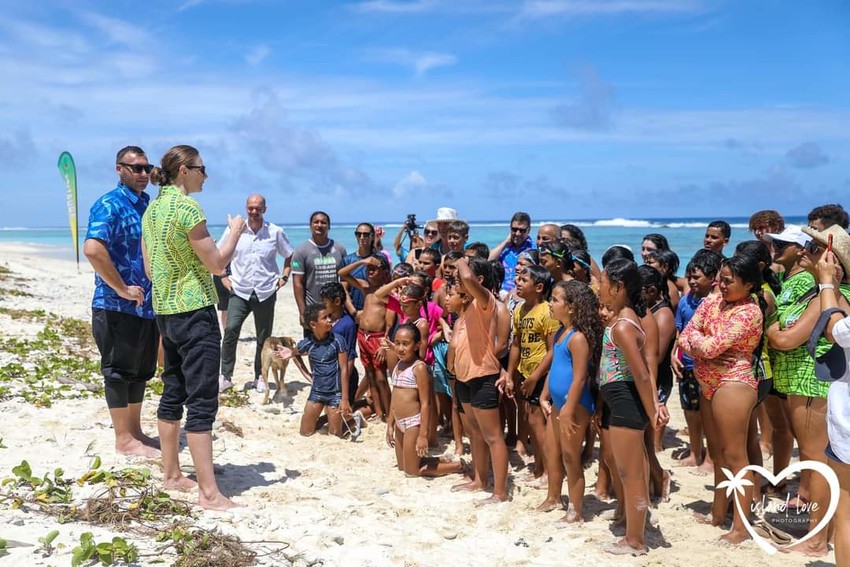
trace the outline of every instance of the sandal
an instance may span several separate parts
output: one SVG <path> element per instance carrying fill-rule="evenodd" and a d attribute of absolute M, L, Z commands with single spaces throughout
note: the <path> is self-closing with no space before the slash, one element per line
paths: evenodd
<path fill-rule="evenodd" d="M 785 546 L 791 544 L 795 539 L 789 534 L 774 526 L 764 519 L 760 519 L 753 523 L 754 531 L 761 537 L 770 541 L 779 546 Z"/>

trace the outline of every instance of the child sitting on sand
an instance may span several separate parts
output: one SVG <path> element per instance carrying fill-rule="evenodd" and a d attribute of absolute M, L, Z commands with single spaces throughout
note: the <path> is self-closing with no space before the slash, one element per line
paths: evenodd
<path fill-rule="evenodd" d="M 327 414 L 330 434 L 342 437 L 342 420 L 352 412 L 348 399 L 349 392 L 348 373 L 348 348 L 343 337 L 332 332 L 333 324 L 330 313 L 323 305 L 313 304 L 305 308 L 304 317 L 305 324 L 311 335 L 301 340 L 296 347 L 296 352 L 281 346 L 275 353 L 275 357 L 287 360 L 295 355 L 308 355 L 312 372 L 311 388 L 301 421 L 299 433 L 303 436 L 310 436 L 316 432 L 318 419 L 327 406 Z"/>
<path fill-rule="evenodd" d="M 390 412 L 387 422 L 386 444 L 395 449 L 398 468 L 408 476 L 441 476 L 446 474 L 462 472 L 462 462 L 456 461 L 426 458 L 428 451 L 428 424 L 430 419 L 431 375 L 427 366 L 420 358 L 422 338 L 420 329 L 412 323 L 402 323 L 398 328 L 395 335 L 395 342 L 391 344 L 400 360 L 390 375 L 393 387 Z"/>

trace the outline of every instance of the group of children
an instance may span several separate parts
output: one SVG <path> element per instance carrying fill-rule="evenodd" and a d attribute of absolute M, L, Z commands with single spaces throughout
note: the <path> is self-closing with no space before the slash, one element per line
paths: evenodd
<path fill-rule="evenodd" d="M 452 490 L 493 491 L 480 505 L 508 500 L 509 444 L 530 462 L 529 480 L 548 490 L 539 511 L 561 509 L 563 481 L 567 479 L 568 501 L 564 525 L 584 522 L 585 468 L 592 458 L 597 433 L 600 440 L 596 496 L 618 500 L 614 519 L 625 523 L 625 537 L 605 547 L 612 554 L 645 555 L 644 531 L 649 507 L 670 494 L 670 474 L 657 462 L 675 378 L 691 444 L 679 464 L 699 467 L 719 480 L 722 467 L 736 473 L 748 464 L 762 464 L 757 434 L 771 428 L 766 420 L 759 421 L 759 406 L 767 394 L 770 377 L 761 361 L 771 362 L 764 328 L 772 321 L 769 297 L 777 280 L 773 261 L 782 228 L 751 226 L 758 239 L 742 243 L 728 259 L 722 255 L 732 229 L 722 220 L 708 225 L 703 248 L 694 254 L 682 278 L 677 276 L 678 258 L 663 235 L 649 234 L 642 241 L 640 267 L 628 246 L 611 246 L 596 267 L 580 229 L 571 225 L 517 254 L 515 266 L 491 259 L 490 249 L 478 242 L 467 246 L 468 226 L 457 220 L 439 234 L 448 241 L 449 251 L 442 255 L 437 246 L 427 246 L 407 262 L 392 267 L 384 253 L 371 254 L 338 270 L 341 283 L 326 283 L 321 292 L 323 304 L 310 306 L 305 313 L 306 337 L 294 351 L 280 350 L 278 357 L 308 354 L 314 376 L 302 423 L 301 434 L 315 433 L 319 415 L 326 407 L 330 433 L 342 436 L 346 429 L 356 436 L 364 418 L 386 422 L 386 443 L 395 449 L 398 469 L 409 476 L 466 475 Z M 731 502 L 723 491 L 715 491 L 710 524 L 725 523 Z M 441 431 L 454 440 L 454 456 L 429 457 Z M 736 511 L 725 541 L 735 544 L 749 537 Z M 357 289 L 365 296 L 362 309 L 354 313 L 346 290 Z M 471 469 L 462 461 L 464 435 L 469 441 Z M 358 351 L 366 376 L 360 381 L 353 363 Z M 513 285 L 503 286 L 506 268 L 514 274 Z"/>

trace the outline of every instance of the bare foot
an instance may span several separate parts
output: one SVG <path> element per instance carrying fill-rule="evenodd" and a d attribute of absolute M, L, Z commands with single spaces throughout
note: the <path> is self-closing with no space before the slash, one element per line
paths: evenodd
<path fill-rule="evenodd" d="M 691 451 L 687 456 L 680 459 L 677 462 L 674 466 L 679 467 L 694 467 L 698 466 L 696 459 L 693 453 Z"/>
<path fill-rule="evenodd" d="M 535 510 L 542 512 L 549 512 L 561 507 L 560 499 L 550 499 L 548 498 L 538 506 Z"/>
<path fill-rule="evenodd" d="M 624 514 L 618 509 L 613 510 L 605 510 L 599 514 L 600 519 L 601 519 L 613 522 L 615 524 L 624 523 Z"/>
<path fill-rule="evenodd" d="M 548 489 L 548 476 L 544 473 L 530 483 L 530 487 L 539 490 Z"/>
<path fill-rule="evenodd" d="M 602 550 L 607 553 L 615 555 L 621 555 L 642 556 L 647 554 L 649 549 L 644 546 L 632 547 L 626 540 L 622 540 L 616 543 L 610 543 L 602 546 Z"/>
<path fill-rule="evenodd" d="M 695 512 L 692 515 L 694 520 L 701 524 L 714 526 L 715 527 L 721 526 L 723 522 L 722 519 L 719 521 L 715 520 L 713 516 L 709 514 L 703 514 Z"/>
<path fill-rule="evenodd" d="M 699 476 L 706 476 L 714 474 L 714 466 L 713 462 L 707 462 L 705 461 L 697 467 L 698 472 L 703 473 Z"/>
<path fill-rule="evenodd" d="M 148 436 L 141 432 L 133 433 L 133 437 L 144 445 L 158 449 L 160 449 L 160 443 L 158 438 L 153 438 Z"/>
<path fill-rule="evenodd" d="M 562 518 L 557 522 L 562 524 L 577 525 L 583 524 L 583 519 L 581 515 L 574 510 L 570 508 Z"/>
<path fill-rule="evenodd" d="M 200 494 L 198 503 L 203 509 L 221 511 L 242 507 L 246 505 L 235 503 L 220 493 L 217 493 L 217 495 L 211 499 L 207 499 Z"/>
<path fill-rule="evenodd" d="M 603 502 L 609 502 L 613 499 L 611 495 L 604 491 L 595 491 L 594 496 L 599 500 Z"/>
<path fill-rule="evenodd" d="M 161 452 L 157 449 L 145 444 L 141 441 L 133 438 L 131 441 L 121 444 L 116 443 L 116 452 L 123 455 L 132 455 L 153 458 L 159 457 Z"/>
<path fill-rule="evenodd" d="M 468 491 L 470 492 L 482 490 L 484 488 L 482 484 L 476 481 L 469 481 L 452 486 L 450 490 L 453 492 L 457 492 Z"/>
<path fill-rule="evenodd" d="M 165 479 L 162 486 L 164 490 L 176 490 L 182 492 L 189 492 L 197 487 L 197 483 L 191 479 L 181 475 L 181 476 L 175 479 Z"/>
<path fill-rule="evenodd" d="M 731 531 L 717 539 L 718 541 L 733 545 L 738 545 L 750 539 L 751 539 L 749 535 L 746 531 L 738 532 Z M 826 552 L 823 554 L 826 555 Z"/>
<path fill-rule="evenodd" d="M 481 500 L 475 501 L 475 507 L 481 507 L 493 504 L 498 504 L 507 501 L 507 496 L 501 497 L 494 494 L 494 495 L 488 498 Z"/>
<path fill-rule="evenodd" d="M 801 544 L 796 544 L 785 548 L 781 548 L 781 551 L 786 553 L 793 552 L 799 553 L 811 557 L 823 557 L 828 555 L 828 548 L 826 544 L 820 547 L 810 541 L 806 541 Z"/>

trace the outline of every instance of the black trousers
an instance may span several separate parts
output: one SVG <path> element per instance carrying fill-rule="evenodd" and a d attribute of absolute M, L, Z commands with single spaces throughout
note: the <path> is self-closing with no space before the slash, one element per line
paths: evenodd
<path fill-rule="evenodd" d="M 220 332 L 216 312 L 212 305 L 195 311 L 171 315 L 158 315 L 156 319 L 163 341 L 165 356 L 165 367 L 162 376 L 164 387 L 157 413 L 159 419 L 177 421 L 182 419 L 184 405 L 186 409 L 185 430 L 193 432 L 211 431 L 218 409 L 218 371 L 220 356 Z"/>

